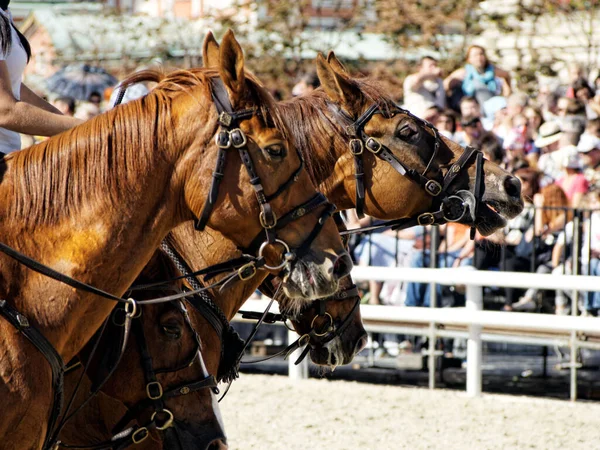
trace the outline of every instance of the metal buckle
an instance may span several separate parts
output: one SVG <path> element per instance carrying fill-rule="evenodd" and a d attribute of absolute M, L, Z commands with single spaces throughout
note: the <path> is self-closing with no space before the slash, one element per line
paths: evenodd
<path fill-rule="evenodd" d="M 216 134 L 215 139 L 216 144 L 219 148 L 223 149 L 227 149 L 231 147 L 232 144 L 230 136 L 228 131 L 223 130 Z M 225 137 L 228 139 L 227 140 L 226 144 L 221 142 L 221 137 Z"/>
<path fill-rule="evenodd" d="M 251 262 L 244 265 L 238 269 L 238 275 L 241 281 L 246 281 L 252 278 L 256 275 L 257 271 L 255 264 Z M 252 269 L 249 272 L 248 269 Z"/>
<path fill-rule="evenodd" d="M 153 382 L 151 382 L 146 385 L 146 391 L 148 398 L 153 399 L 151 400 L 156 400 L 160 399 L 163 395 L 163 389 L 161 383 L 157 381 Z M 151 390 L 155 386 L 158 391 L 158 395 L 152 395 Z"/>
<path fill-rule="evenodd" d="M 273 223 L 267 223 L 265 213 L 264 215 L 264 210 L 260 212 L 259 216 L 259 220 L 261 224 L 262 227 L 266 229 L 270 229 L 274 228 L 277 224 L 277 218 L 274 212 L 273 215 Z"/>
<path fill-rule="evenodd" d="M 143 427 L 138 429 L 131 435 L 132 442 L 135 444 L 138 444 L 142 442 L 148 437 L 149 433 L 147 427 Z M 144 434 L 141 438 L 137 436 L 140 434 Z"/>
<path fill-rule="evenodd" d="M 428 180 L 425 185 L 425 189 L 429 194 L 433 196 L 437 196 L 441 194 L 442 190 L 442 187 L 440 183 L 434 180 Z"/>
<path fill-rule="evenodd" d="M 349 144 L 350 150 L 353 155 L 357 156 L 362 154 L 364 150 L 364 145 L 361 139 L 352 139 Z"/>
<path fill-rule="evenodd" d="M 313 319 L 311 323 L 311 327 L 315 333 L 316 338 L 317 337 L 322 337 L 329 333 L 333 331 L 333 320 L 332 316 L 328 313 L 327 312 L 322 316 L 315 316 Z M 314 327 L 315 322 L 318 317 L 329 317 L 330 323 L 325 332 L 321 333 L 317 333 L 315 328 Z"/>
<path fill-rule="evenodd" d="M 433 225 L 435 222 L 435 218 L 433 214 L 429 212 L 427 212 L 422 214 L 417 217 L 417 221 L 419 225 L 424 226 Z"/>
<path fill-rule="evenodd" d="M 375 139 L 376 138 L 369 137 L 369 138 L 365 144 L 365 147 L 370 151 L 375 154 L 379 153 L 382 150 L 383 146 L 380 142 Z M 370 143 L 374 143 L 376 144 L 376 148 L 374 149 L 370 147 Z"/>
<path fill-rule="evenodd" d="M 221 124 L 227 127 L 229 127 L 231 124 L 233 120 L 233 117 L 228 113 L 224 111 L 219 115 L 219 119 L 218 119 Z"/>
<path fill-rule="evenodd" d="M 174 418 L 173 414 L 167 409 L 162 409 L 164 410 L 154 412 L 152 416 L 151 417 L 151 421 L 154 422 L 156 416 L 159 412 L 163 412 L 168 414 L 169 418 L 165 421 L 163 425 L 156 424 L 156 429 L 162 431 L 168 428 L 172 425 Z"/>
<path fill-rule="evenodd" d="M 229 132 L 230 140 L 231 144 L 236 148 L 241 148 L 247 145 L 247 139 L 245 133 L 239 128 L 235 128 Z M 237 143 L 235 142 L 236 138 L 239 134 L 240 135 L 242 139 L 242 143 Z"/>

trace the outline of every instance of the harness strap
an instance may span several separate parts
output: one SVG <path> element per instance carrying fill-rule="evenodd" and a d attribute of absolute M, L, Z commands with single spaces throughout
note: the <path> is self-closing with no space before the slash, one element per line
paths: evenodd
<path fill-rule="evenodd" d="M 53 400 L 50 415 L 48 419 L 48 431 L 43 446 L 44 450 L 52 444 L 51 435 L 62 409 L 64 397 L 64 372 L 65 368 L 63 360 L 51 343 L 34 327 L 30 326 L 28 319 L 4 300 L 0 300 L 0 314 L 33 344 L 39 352 L 43 355 L 50 365 L 52 372 Z"/>

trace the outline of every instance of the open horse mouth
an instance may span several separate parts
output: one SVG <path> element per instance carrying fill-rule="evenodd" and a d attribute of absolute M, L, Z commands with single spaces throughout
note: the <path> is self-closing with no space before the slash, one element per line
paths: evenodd
<path fill-rule="evenodd" d="M 507 219 L 511 219 L 519 214 L 523 208 L 523 203 L 522 199 L 517 202 L 509 202 L 493 199 L 487 200 L 484 198 L 479 208 L 476 220 L 475 225 L 480 234 L 484 236 L 488 236 L 498 229 L 506 226 Z"/>

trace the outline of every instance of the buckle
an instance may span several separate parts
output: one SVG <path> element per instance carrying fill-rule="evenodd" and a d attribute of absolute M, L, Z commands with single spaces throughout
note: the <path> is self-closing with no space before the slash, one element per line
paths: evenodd
<path fill-rule="evenodd" d="M 442 187 L 440 183 L 434 180 L 428 180 L 425 185 L 424 187 L 427 193 L 428 193 L 433 196 L 438 196 L 442 191 Z"/>
<path fill-rule="evenodd" d="M 156 429 L 162 431 L 172 426 L 174 418 L 173 414 L 167 409 L 162 409 L 164 410 L 154 412 L 152 416 L 151 417 L 151 421 L 154 422 L 156 417 L 158 413 L 166 413 L 168 416 L 167 420 L 161 425 L 160 426 L 157 422 L 156 425 Z"/>
<path fill-rule="evenodd" d="M 228 113 L 224 111 L 219 115 L 219 117 L 218 121 L 223 125 L 227 127 L 229 127 L 231 124 L 233 120 L 233 117 Z"/>
<path fill-rule="evenodd" d="M 277 224 L 277 218 L 275 214 L 273 212 L 272 217 L 272 223 L 268 223 L 266 217 L 264 210 L 262 210 L 259 215 L 259 220 L 261 224 L 262 227 L 266 229 L 270 229 L 274 228 Z"/>
<path fill-rule="evenodd" d="M 349 144 L 351 153 L 356 156 L 360 155 L 363 153 L 364 147 L 362 140 L 358 139 L 352 139 Z"/>
<path fill-rule="evenodd" d="M 369 137 L 369 138 L 365 144 L 365 147 L 370 151 L 375 154 L 379 153 L 382 150 L 383 146 L 380 142 L 375 139 L 376 138 Z M 373 144 L 375 144 L 375 147 L 372 147 Z"/>
<path fill-rule="evenodd" d="M 146 385 L 146 392 L 148 397 L 152 400 L 156 400 L 160 399 L 163 395 L 163 389 L 161 383 L 157 381 L 153 382 L 151 382 Z M 156 390 L 154 394 L 151 392 L 154 387 Z"/>
<path fill-rule="evenodd" d="M 433 225 L 435 222 L 435 218 L 433 214 L 429 212 L 427 212 L 422 214 L 417 217 L 417 221 L 419 225 L 424 226 Z"/>
<path fill-rule="evenodd" d="M 215 142 L 218 147 L 222 149 L 227 149 L 231 147 L 232 143 L 228 131 L 222 130 L 215 136 Z"/>
<path fill-rule="evenodd" d="M 252 278 L 256 275 L 257 271 L 255 264 L 251 262 L 244 265 L 238 269 L 238 275 L 241 281 L 246 281 Z"/>
<path fill-rule="evenodd" d="M 230 140 L 231 144 L 236 148 L 241 148 L 247 145 L 247 139 L 245 133 L 239 128 L 235 128 L 229 132 Z"/>
<path fill-rule="evenodd" d="M 138 429 L 131 435 L 132 442 L 135 444 L 138 444 L 144 441 L 148 436 L 149 435 L 147 427 L 143 427 Z M 142 435 L 140 438 L 140 434 Z"/>

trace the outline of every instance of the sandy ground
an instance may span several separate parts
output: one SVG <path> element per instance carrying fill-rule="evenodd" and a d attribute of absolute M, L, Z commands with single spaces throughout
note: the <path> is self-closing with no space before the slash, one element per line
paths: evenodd
<path fill-rule="evenodd" d="M 426 389 L 311 379 L 293 383 L 287 377 L 241 374 L 222 403 L 221 408 L 231 449 L 292 450 L 325 449 L 330 450 L 367 449 L 569 449 L 600 450 L 600 404 L 537 399 L 487 394 L 477 399 L 468 399 L 464 393 L 441 390 L 430 391 Z"/>

